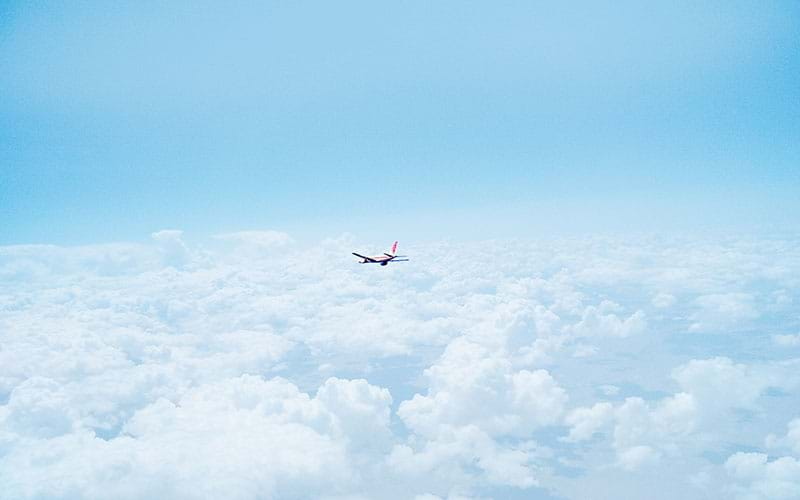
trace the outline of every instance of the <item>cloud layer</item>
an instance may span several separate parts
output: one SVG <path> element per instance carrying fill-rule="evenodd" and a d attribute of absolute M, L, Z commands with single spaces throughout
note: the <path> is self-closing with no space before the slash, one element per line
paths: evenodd
<path fill-rule="evenodd" d="M 187 245 L 180 230 L 154 232 L 149 243 L 62 247 L 39 245 L 0 248 L 0 498 L 322 498 L 593 497 L 706 498 L 800 498 L 800 405 L 800 316 L 800 245 L 788 238 L 669 240 L 661 238 L 437 243 L 404 249 L 413 261 L 385 268 L 355 264 L 348 252 L 367 248 L 347 235 L 305 248 L 275 230 L 224 234 L 197 245 Z"/>

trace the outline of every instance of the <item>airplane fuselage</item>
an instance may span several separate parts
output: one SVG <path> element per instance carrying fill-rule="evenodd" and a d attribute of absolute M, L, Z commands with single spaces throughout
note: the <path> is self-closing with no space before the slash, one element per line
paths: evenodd
<path fill-rule="evenodd" d="M 407 257 L 396 254 L 397 244 L 396 240 L 391 249 L 391 253 L 387 252 L 382 255 L 372 257 L 353 252 L 352 254 L 360 258 L 359 264 L 375 263 L 385 267 L 388 263 L 393 261 L 402 262 L 408 261 Z"/>
<path fill-rule="evenodd" d="M 370 260 L 366 259 L 362 259 L 359 263 L 363 264 L 368 263 L 378 263 L 381 265 L 387 265 L 390 260 L 393 258 L 385 255 L 381 255 L 383 256 L 379 256 L 369 257 Z"/>

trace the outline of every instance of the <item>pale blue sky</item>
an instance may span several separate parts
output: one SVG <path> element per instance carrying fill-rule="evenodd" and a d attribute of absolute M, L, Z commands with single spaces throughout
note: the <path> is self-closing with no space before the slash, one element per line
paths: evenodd
<path fill-rule="evenodd" d="M 254 228 L 284 229 L 299 238 L 335 235 L 343 231 L 388 240 L 533 235 L 541 232 L 693 229 L 790 230 L 798 228 L 800 167 L 800 4 L 793 2 L 588 2 L 567 7 L 535 2 L 440 2 L 168 2 L 107 3 L 3 2 L 0 19 L 0 243 L 72 243 L 143 239 L 159 228 L 181 228 L 194 235 Z"/>

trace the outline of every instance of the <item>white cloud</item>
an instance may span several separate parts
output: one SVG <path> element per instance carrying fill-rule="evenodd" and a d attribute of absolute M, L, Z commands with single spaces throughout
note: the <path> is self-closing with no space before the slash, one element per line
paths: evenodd
<path fill-rule="evenodd" d="M 667 293 L 659 293 L 650 300 L 654 307 L 661 309 L 672 307 L 676 303 L 676 298 L 672 295 Z"/>
<path fill-rule="evenodd" d="M 499 352 L 493 352 L 482 346 L 459 337 L 449 344 L 438 362 L 424 372 L 430 382 L 428 394 L 424 396 L 417 394 L 410 400 L 402 402 L 397 413 L 415 433 L 432 437 L 438 435 L 441 426 L 474 425 L 490 435 L 497 436 L 506 435 L 527 436 L 540 427 L 558 423 L 567 400 L 566 393 L 546 370 L 514 370 L 510 360 Z"/>
<path fill-rule="evenodd" d="M 768 435 L 765 441 L 768 448 L 784 448 L 793 451 L 796 455 L 800 456 L 800 418 L 795 418 L 788 423 L 786 435 L 780 437 L 773 434 Z"/>
<path fill-rule="evenodd" d="M 722 422 L 731 427 L 732 437 L 737 435 L 734 409 L 756 410 L 764 393 L 773 383 L 777 386 L 793 387 L 796 383 L 792 378 L 792 365 L 754 366 L 733 363 L 730 359 L 720 357 L 702 360 L 692 360 L 674 369 L 671 373 L 683 391 L 651 402 L 638 397 L 628 397 L 620 404 L 601 402 L 589 407 L 579 407 L 569 412 L 564 422 L 571 428 L 562 441 L 574 443 L 590 440 L 599 433 L 614 436 L 610 443 L 616 456 L 616 465 L 631 471 L 665 459 L 675 459 L 698 452 L 724 430 Z"/>
<path fill-rule="evenodd" d="M 23 441 L 0 460 L 0 481 L 7 487 L 3 490 L 15 498 L 30 496 L 57 497 L 65 496 L 94 497 L 111 495 L 132 498 L 147 496 L 189 498 L 224 497 L 228 498 L 283 497 L 302 491 L 304 496 L 346 487 L 356 478 L 354 454 L 367 444 L 363 434 L 388 434 L 388 409 L 391 399 L 387 391 L 357 380 L 328 379 L 313 399 L 282 378 L 268 380 L 247 375 L 191 389 L 174 402 L 161 398 L 139 410 L 128 420 L 119 436 L 105 441 L 80 428 L 70 433 L 68 416 L 64 415 L 64 404 L 57 397 L 37 398 L 24 415 L 16 415 L 14 407 L 4 421 L 15 431 L 19 422 L 34 430 L 39 439 Z"/>
<path fill-rule="evenodd" d="M 377 447 L 381 448 L 390 442 L 391 432 L 389 428 L 390 420 L 390 410 L 392 399 L 389 390 L 370 385 L 366 380 L 343 380 L 335 378 L 329 378 L 318 390 L 315 400 L 320 402 L 335 418 L 338 430 L 348 436 L 349 441 L 360 447 Z"/>
<path fill-rule="evenodd" d="M 787 347 L 795 347 L 800 346 L 800 334 L 787 334 L 785 335 L 773 335 L 772 339 L 774 343 L 780 346 Z"/>
<path fill-rule="evenodd" d="M 792 448 L 796 454 L 800 455 L 800 418 L 796 418 L 788 424 L 787 440 Z"/>
<path fill-rule="evenodd" d="M 415 478 L 431 474 L 436 477 L 471 482 L 463 478 L 471 464 L 479 467 L 481 474 L 476 480 L 492 484 L 527 488 L 538 484 L 536 444 L 529 442 L 516 445 L 500 444 L 504 439 L 528 437 L 540 428 L 560 422 L 567 399 L 566 393 L 546 370 L 515 370 L 510 359 L 503 350 L 493 350 L 462 337 L 452 341 L 437 362 L 424 372 L 429 384 L 428 395 L 418 394 L 400 404 L 398 415 L 413 433 L 410 445 L 397 445 L 389 459 L 389 464 L 403 472 L 406 477 Z"/>
<path fill-rule="evenodd" d="M 277 252 L 290 246 L 294 241 L 288 234 L 277 231 L 240 231 L 215 235 L 214 239 L 223 243 L 222 256 L 228 262 L 246 260 L 253 262 L 260 262 L 280 255 L 283 258 L 290 258 Z"/>
<path fill-rule="evenodd" d="M 8 430 L 22 436 L 49 438 L 59 436 L 71 432 L 77 418 L 75 410 L 69 405 L 69 400 L 56 382 L 50 379 L 39 377 L 32 377 L 14 388 L 6 408 L 6 413 L 4 424 Z"/>
<path fill-rule="evenodd" d="M 411 265 L 382 268 L 356 265 L 348 252 L 362 248 L 348 235 L 303 248 L 284 233 L 265 231 L 227 233 L 193 247 L 179 230 L 155 232 L 147 243 L 62 247 L 43 245 L 0 247 L 0 490 L 14 498 L 48 497 L 297 498 L 409 498 L 425 494 L 446 498 L 502 497 L 513 491 L 580 499 L 602 482 L 608 497 L 641 497 L 642 484 L 701 484 L 704 492 L 720 491 L 733 478 L 738 494 L 762 495 L 761 484 L 789 462 L 770 459 L 754 467 L 761 476 L 737 476 L 737 458 L 727 467 L 709 459 L 734 444 L 752 450 L 766 443 L 789 458 L 799 453 L 795 411 L 788 409 L 800 386 L 798 361 L 786 358 L 796 335 L 768 335 L 794 324 L 792 305 L 800 294 L 798 245 L 763 242 L 564 240 L 532 244 L 508 241 L 473 244 L 436 243 L 403 251 L 412 255 Z M 694 326 L 700 331 L 736 331 L 741 336 L 700 341 L 682 333 Z"/>
<path fill-rule="evenodd" d="M 607 384 L 603 384 L 605 385 L 602 385 L 598 388 L 604 395 L 609 396 L 615 396 L 620 393 L 620 389 L 618 386 Z"/>
<path fill-rule="evenodd" d="M 656 464 L 660 458 L 660 453 L 650 446 L 642 445 L 638 445 L 622 449 L 619 453 L 618 458 L 618 464 L 623 468 L 630 471 L 638 469 L 648 464 Z"/>
<path fill-rule="evenodd" d="M 725 463 L 726 469 L 735 482 L 731 490 L 735 497 L 750 500 L 796 499 L 800 497 L 800 461 L 792 457 L 783 457 L 770 461 L 765 453 L 744 453 L 740 452 L 729 457 Z"/>
<path fill-rule="evenodd" d="M 578 408 L 570 412 L 565 419 L 565 423 L 571 427 L 569 433 L 565 441 L 572 442 L 584 441 L 590 439 L 598 431 L 611 422 L 613 415 L 613 406 L 607 402 L 600 402 L 589 408 Z"/>
<path fill-rule="evenodd" d="M 646 329 L 647 325 L 646 317 L 643 311 L 639 310 L 628 317 L 623 319 L 611 312 L 606 311 L 617 309 L 609 307 L 609 303 L 603 303 L 600 307 L 588 306 L 584 311 L 581 320 L 571 328 L 571 331 L 580 336 L 599 336 L 622 337 L 622 338 L 641 333 Z"/>
<path fill-rule="evenodd" d="M 61 247 L 50 245 L 20 245 L 0 247 L 0 276 L 5 284 L 13 284 L 15 287 L 40 284 L 42 280 L 51 280 L 39 291 L 44 291 L 63 280 L 73 284 L 78 277 L 95 276 L 131 275 L 156 268 L 162 264 L 158 248 L 144 245 L 116 243 L 109 244 L 69 247 Z"/>
<path fill-rule="evenodd" d="M 657 462 L 663 454 L 675 455 L 680 453 L 682 442 L 688 438 L 695 428 L 696 404 L 691 394 L 680 393 L 673 396 L 665 398 L 652 407 L 640 398 L 627 398 L 624 403 L 615 409 L 614 416 L 615 421 L 613 435 L 614 448 L 617 452 L 618 464 L 624 468 L 632 470 L 644 465 Z"/>
<path fill-rule="evenodd" d="M 188 248 L 181 239 L 183 232 L 179 230 L 162 230 L 151 234 L 152 239 L 157 242 L 164 264 L 168 266 L 172 266 L 178 268 L 187 263 L 190 257 Z"/>
<path fill-rule="evenodd" d="M 691 318 L 694 322 L 690 325 L 689 330 L 694 332 L 715 331 L 737 326 L 738 324 L 756 319 L 760 314 L 754 304 L 754 296 L 749 293 L 720 293 L 700 296 L 695 300 L 698 310 Z"/>
<path fill-rule="evenodd" d="M 770 383 L 770 376 L 763 372 L 743 364 L 735 364 L 730 359 L 722 357 L 703 360 L 693 360 L 688 363 L 677 368 L 673 372 L 673 376 L 684 390 L 690 393 L 710 411 L 717 411 L 729 408 L 752 408 L 758 398 Z"/>
<path fill-rule="evenodd" d="M 411 482 L 428 482 L 469 486 L 478 481 L 485 482 L 489 484 L 525 488 L 537 485 L 536 470 L 529 462 L 534 458 L 526 449 L 510 448 L 502 446 L 484 432 L 472 425 L 458 427 L 448 426 L 440 427 L 436 438 L 425 441 L 417 452 L 409 445 L 396 445 L 387 459 L 387 464 L 402 477 Z M 479 476 L 471 477 L 469 470 L 475 466 L 480 472 Z"/>

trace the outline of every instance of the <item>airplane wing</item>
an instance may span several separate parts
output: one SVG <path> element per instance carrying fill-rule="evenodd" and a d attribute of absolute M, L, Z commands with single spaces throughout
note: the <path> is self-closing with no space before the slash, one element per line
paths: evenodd
<path fill-rule="evenodd" d="M 396 257 L 393 255 L 388 253 L 384 253 L 384 255 L 391 258 Z"/>
<path fill-rule="evenodd" d="M 352 254 L 369 262 L 377 263 L 378 261 L 369 257 L 352 252 Z"/>
<path fill-rule="evenodd" d="M 396 259 L 392 259 L 391 262 L 406 262 L 410 260 L 406 258 L 404 259 L 400 259 L 394 258 Z"/>

